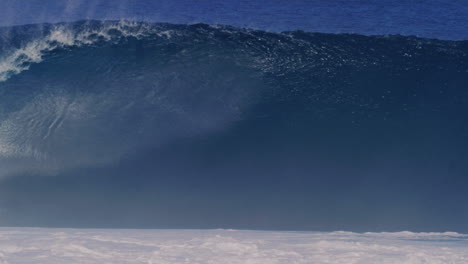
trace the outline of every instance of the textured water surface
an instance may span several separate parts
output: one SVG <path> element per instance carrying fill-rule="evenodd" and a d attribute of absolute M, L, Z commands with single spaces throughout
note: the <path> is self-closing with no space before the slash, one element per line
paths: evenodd
<path fill-rule="evenodd" d="M 7 264 L 40 263 L 44 264 L 59 263 L 111 263 L 115 264 L 126 263 L 162 264 L 185 263 L 197 264 L 216 263 L 239 263 L 262 264 L 305 263 L 323 264 L 327 263 L 366 264 L 380 263 L 389 264 L 418 264 L 422 263 L 439 264 L 460 264 L 468 262 L 468 236 L 456 233 L 413 233 L 409 232 L 389 233 L 370 233 L 332 232 L 324 233 L 302 232 L 243 231 L 231 230 L 140 230 L 58 229 L 10 229 L 2 228 L 0 232 L 0 263 Z"/>

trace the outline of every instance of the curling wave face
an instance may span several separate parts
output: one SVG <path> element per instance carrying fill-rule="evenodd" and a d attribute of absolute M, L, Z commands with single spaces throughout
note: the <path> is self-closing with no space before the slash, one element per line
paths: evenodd
<path fill-rule="evenodd" d="M 31 25 L 0 29 L 0 177 L 21 173 L 56 174 L 65 169 L 94 166 L 106 166 L 140 150 L 156 148 L 182 138 L 198 136 L 225 130 L 239 122 L 272 119 L 279 120 L 292 119 L 299 123 L 310 123 L 312 119 L 329 119 L 349 115 L 350 120 L 358 122 L 366 119 L 389 119 L 399 116 L 427 113 L 429 102 L 434 101 L 437 93 L 437 105 L 443 105 L 444 114 L 457 113 L 467 107 L 463 103 L 468 94 L 461 87 L 466 80 L 468 46 L 466 42 L 439 41 L 397 36 L 366 37 L 355 35 L 333 35 L 298 32 L 270 33 L 223 26 L 155 24 L 121 21 L 82 21 L 74 23 Z M 415 85 L 421 77 L 419 76 L 443 76 L 440 80 L 423 81 L 424 89 Z M 451 95 L 440 94 L 441 89 Z M 397 80 L 389 86 L 388 80 Z"/>
<path fill-rule="evenodd" d="M 0 144 L 3 175 L 19 169 L 29 168 L 42 173 L 53 173 L 69 167 L 96 165 L 113 161 L 135 148 L 155 146 L 182 135 L 192 135 L 221 128 L 227 123 L 237 118 L 240 110 L 247 104 L 248 99 L 260 85 L 259 74 L 250 70 L 249 60 L 247 56 L 238 57 L 217 47 L 214 39 L 195 45 L 191 45 L 192 37 L 203 36 L 203 32 L 195 31 L 191 32 L 184 27 L 124 22 L 85 22 L 74 24 L 44 25 L 3 30 L 2 45 L 12 45 L 2 53 L 0 72 L 3 99 L 1 113 L 2 118 Z M 19 42 L 11 44 L 12 40 L 19 38 Z"/>

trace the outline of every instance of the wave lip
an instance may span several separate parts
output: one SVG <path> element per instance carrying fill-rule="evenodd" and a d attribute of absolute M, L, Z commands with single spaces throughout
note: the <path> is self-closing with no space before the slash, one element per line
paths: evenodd
<path fill-rule="evenodd" d="M 121 37 L 133 37 L 140 38 L 151 33 L 152 28 L 147 24 L 123 20 L 116 22 L 109 22 L 99 23 L 95 21 L 79 22 L 84 25 L 77 28 L 74 24 L 56 24 L 52 25 L 43 32 L 39 38 L 34 39 L 17 49 L 8 52 L 0 60 L 0 81 L 6 81 L 10 76 L 21 73 L 23 71 L 28 69 L 32 63 L 38 63 L 42 61 L 44 56 L 49 52 L 56 49 L 76 46 L 91 45 L 99 41 L 111 41 Z"/>

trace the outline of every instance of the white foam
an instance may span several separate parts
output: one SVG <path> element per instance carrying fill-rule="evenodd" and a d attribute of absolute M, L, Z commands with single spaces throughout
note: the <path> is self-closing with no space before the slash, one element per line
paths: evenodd
<path fill-rule="evenodd" d="M 125 230 L 21 229 L 5 229 L 0 229 L 0 263 L 120 263 L 173 264 L 189 263 L 194 264 L 216 263 L 243 264 L 293 264 L 340 264 L 373 264 L 377 263 L 390 264 L 420 264 L 424 263 L 435 264 L 460 264 L 468 263 L 468 236 L 456 233 L 414 233 L 410 232 L 388 233 L 367 233 L 363 234 L 347 232 L 315 233 L 311 232 L 272 232 L 209 230 Z"/>

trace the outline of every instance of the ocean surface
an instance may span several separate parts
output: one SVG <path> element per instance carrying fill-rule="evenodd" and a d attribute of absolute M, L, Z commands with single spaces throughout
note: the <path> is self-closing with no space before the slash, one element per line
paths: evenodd
<path fill-rule="evenodd" d="M 41 263 L 253 263 L 265 264 L 298 263 L 432 263 L 467 263 L 468 183 L 468 2 L 464 0 L 365 1 L 361 0 L 314 1 L 225 1 L 37 0 L 24 1 L 2 0 L 0 4 L 0 226 L 12 226 L 0 229 L 0 264 Z M 306 231 L 238 231 L 243 230 L 310 230 Z"/>
<path fill-rule="evenodd" d="M 128 1 L 23 1 L 5 0 L 0 5 L 0 226 L 15 226 L 0 229 L 0 264 L 37 263 L 349 263 L 467 263 L 468 187 L 468 13 L 466 1 L 276 1 Z M 310 230 L 306 231 L 240 231 L 236 230 Z M 56 227 L 102 229 L 60 229 Z"/>
<path fill-rule="evenodd" d="M 301 30 L 311 32 L 338 33 L 353 33 L 369 35 L 400 34 L 431 38 L 457 40 L 468 40 L 468 2 L 464 0 L 391 0 L 385 1 L 353 0 L 295 0 L 291 1 L 275 0 L 264 1 L 260 0 L 229 0 L 225 1 L 217 0 L 160 0 L 156 1 L 148 0 L 117 0 L 113 1 L 101 0 L 65 0 L 61 1 L 51 0 L 31 0 L 27 1 L 3 0 L 0 4 L 0 25 L 7 26 L 25 24 L 34 24 L 48 22 L 69 22 L 86 19 L 109 19 L 118 20 L 125 19 L 137 21 L 162 22 L 181 24 L 189 24 L 198 23 L 232 25 L 238 27 L 245 27 L 277 32 L 292 30 Z"/>

